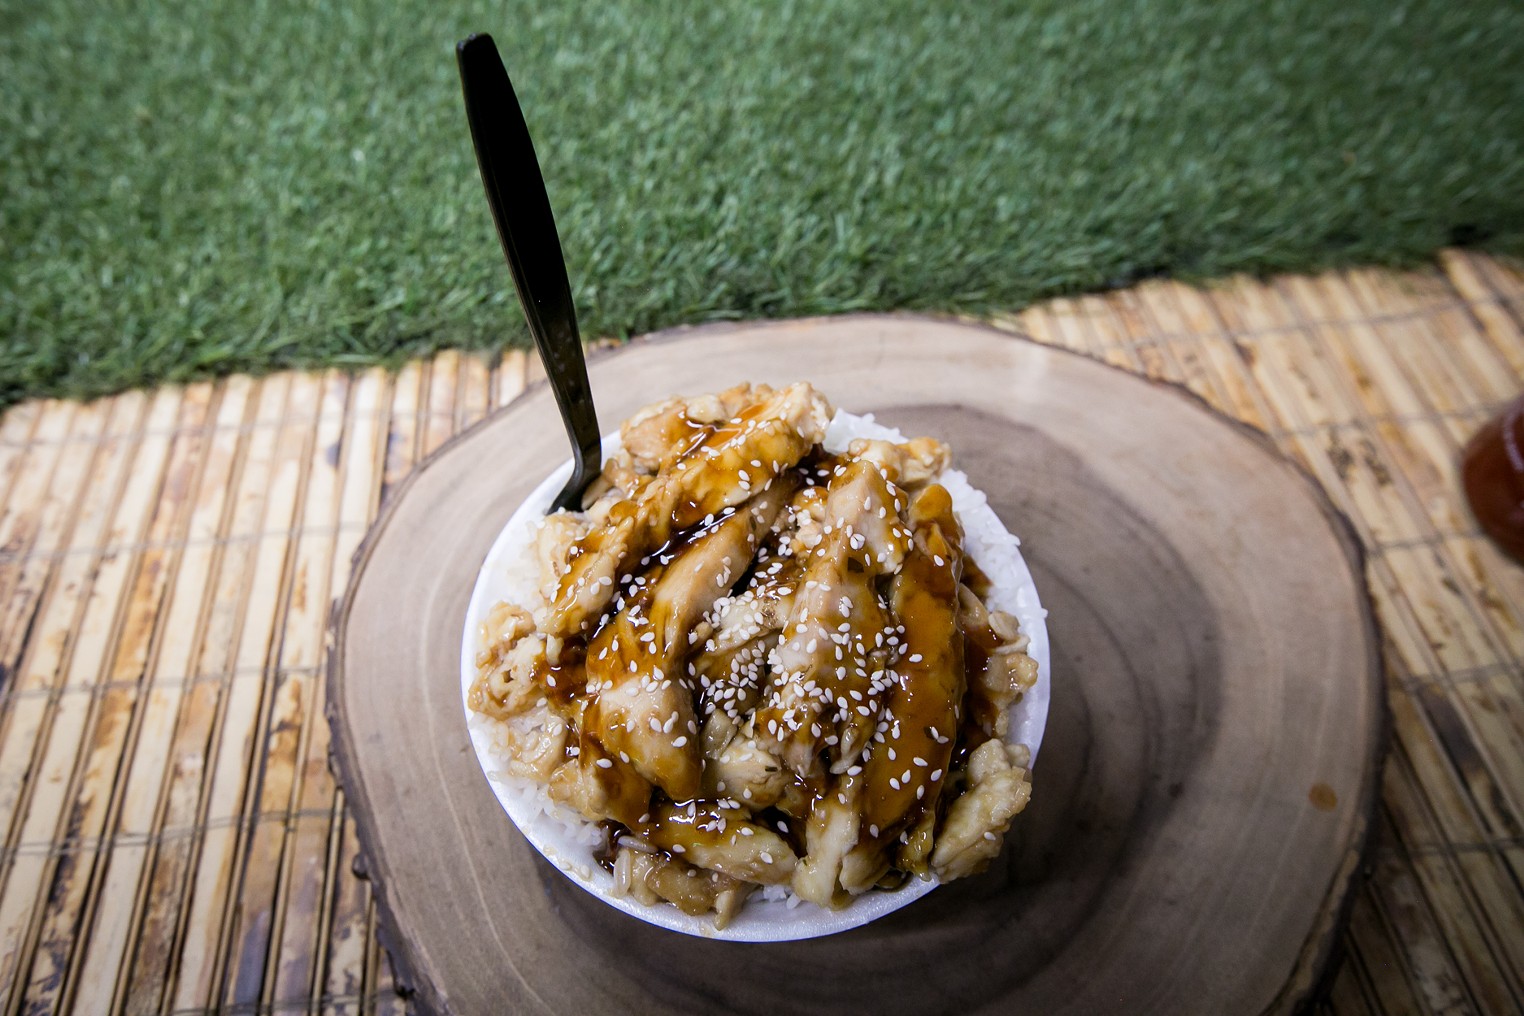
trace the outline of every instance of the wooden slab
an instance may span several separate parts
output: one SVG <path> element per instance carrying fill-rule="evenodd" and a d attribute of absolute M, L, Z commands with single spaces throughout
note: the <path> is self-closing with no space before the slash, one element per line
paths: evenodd
<path fill-rule="evenodd" d="M 1209 412 L 1190 395 L 1067 353 L 966 324 L 906 317 L 859 317 L 707 329 L 640 343 L 595 362 L 591 377 L 605 427 L 666 394 L 708 391 L 739 381 L 814 381 L 840 406 L 952 442 L 956 459 L 1020 536 L 1051 617 L 1054 711 L 1034 778 L 1034 797 L 1004 858 L 986 875 L 954 884 L 870 927 L 828 939 L 766 946 L 705 942 L 649 927 L 592 899 L 537 856 L 499 809 L 472 753 L 459 703 L 457 670 L 462 618 L 479 563 L 510 511 L 567 449 L 549 395 L 540 387 L 446 446 L 401 484 L 356 558 L 350 591 L 335 613 L 327 699 L 336 755 L 397 964 L 424 1008 L 445 1012 L 835 1012 L 1255 1013 L 1292 1011 L 1311 998 L 1341 927 L 1372 817 L 1386 725 L 1377 641 L 1356 542 L 1315 485 L 1252 431 Z"/>

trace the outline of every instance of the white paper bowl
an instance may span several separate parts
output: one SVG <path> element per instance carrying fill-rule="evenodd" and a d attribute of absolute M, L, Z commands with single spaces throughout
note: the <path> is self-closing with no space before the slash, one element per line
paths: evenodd
<path fill-rule="evenodd" d="M 499 802 L 531 845 L 575 882 L 610 905 L 651 924 L 687 934 L 729 941 L 756 942 L 799 940 L 857 928 L 906 905 L 936 888 L 937 882 L 912 879 L 895 892 L 870 891 L 838 911 L 799 901 L 764 900 L 756 893 L 726 928 L 716 930 L 711 915 L 693 917 L 668 904 L 650 906 L 614 894 L 613 876 L 595 862 L 587 847 L 568 834 L 562 822 L 583 822 L 572 809 L 544 801 L 534 783 L 502 774 L 502 762 L 494 757 L 494 722 L 476 715 L 464 704 L 475 677 L 480 623 L 500 600 L 529 603 L 535 590 L 514 579 L 512 565 L 532 552 L 534 528 L 571 474 L 570 459 L 541 483 L 508 521 L 491 548 L 478 575 L 464 625 L 461 656 L 461 693 L 471 739 L 480 763 Z M 1013 537 L 962 473 L 951 469 L 940 479 L 953 495 L 955 508 L 968 535 L 978 528 L 1000 536 L 972 556 L 996 584 L 987 601 L 1015 615 L 1030 641 L 1029 652 L 1038 663 L 1038 680 L 1013 709 L 1009 741 L 1029 746 L 1035 761 L 1047 717 L 1050 698 L 1049 647 L 1043 612 L 1034 583 Z M 838 412 L 824 440 L 828 450 L 844 450 L 848 441 L 859 435 L 903 442 L 905 435 L 874 423 L 871 417 Z M 618 433 L 602 438 L 605 455 L 621 446 Z M 541 810 L 548 805 L 561 821 Z"/>

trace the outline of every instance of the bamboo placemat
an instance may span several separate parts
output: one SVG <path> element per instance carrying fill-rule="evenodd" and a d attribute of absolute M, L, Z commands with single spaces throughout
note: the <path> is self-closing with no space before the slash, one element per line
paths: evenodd
<path fill-rule="evenodd" d="M 288 374 L 130 393 L 90 404 L 40 400 L 15 407 L 0 420 L 0 863 L 0 996 L 5 1012 L 401 1012 L 366 882 L 351 868 L 358 849 L 342 796 L 328 770 L 321 670 L 329 602 L 344 589 L 351 556 L 388 491 L 426 454 L 519 393 L 538 373 L 521 352 L 494 357 L 446 353 L 395 372 Z M 1447 251 L 1433 270 L 1400 274 L 1364 271 L 1193 288 L 1169 282 L 1035 307 L 996 324 L 1192 389 L 1215 407 L 1261 428 L 1320 481 L 1359 531 L 1384 635 L 1394 733 L 1369 880 L 1357 899 L 1329 1013 L 1524 1011 L 1524 574 L 1480 536 L 1459 495 L 1455 462 L 1464 439 L 1524 387 L 1524 271 L 1483 256 Z"/>

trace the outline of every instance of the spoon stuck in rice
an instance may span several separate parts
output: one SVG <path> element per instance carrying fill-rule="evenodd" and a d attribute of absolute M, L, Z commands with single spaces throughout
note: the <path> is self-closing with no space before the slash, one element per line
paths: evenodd
<path fill-rule="evenodd" d="M 526 318 L 573 447 L 573 474 L 552 503 L 550 510 L 581 510 L 583 493 L 601 469 L 601 441 L 564 260 L 548 197 L 527 125 L 491 35 L 474 34 L 457 44 L 457 58 L 470 130 L 488 203 Z"/>

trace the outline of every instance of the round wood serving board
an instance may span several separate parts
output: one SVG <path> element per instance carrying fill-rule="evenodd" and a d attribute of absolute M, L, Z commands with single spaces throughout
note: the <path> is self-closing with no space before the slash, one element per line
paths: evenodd
<path fill-rule="evenodd" d="M 950 884 L 873 925 L 829 938 L 766 946 L 714 942 L 655 929 L 600 903 L 541 859 L 500 810 L 472 752 L 460 706 L 458 656 L 465 607 L 485 552 L 518 502 L 568 451 L 549 393 L 536 389 L 431 457 L 393 498 L 358 555 L 348 594 L 335 614 L 328 700 L 337 760 L 400 971 L 425 1009 L 458 1013 L 839 1012 L 1246 1013 L 1294 1011 L 1311 996 L 1337 939 L 1374 806 L 1386 726 L 1377 641 L 1356 543 L 1315 485 L 1252 431 L 1209 412 L 1188 395 L 1071 354 L 970 325 L 908 317 L 851 317 L 703 329 L 633 344 L 592 364 L 591 380 L 605 428 L 661 396 L 715 390 L 739 381 L 813 381 L 839 406 L 951 442 L 955 458 L 1022 542 L 1048 611 L 1053 654 L 1052 707 L 1028 810 L 1017 819 L 1005 856 L 985 875 Z"/>

